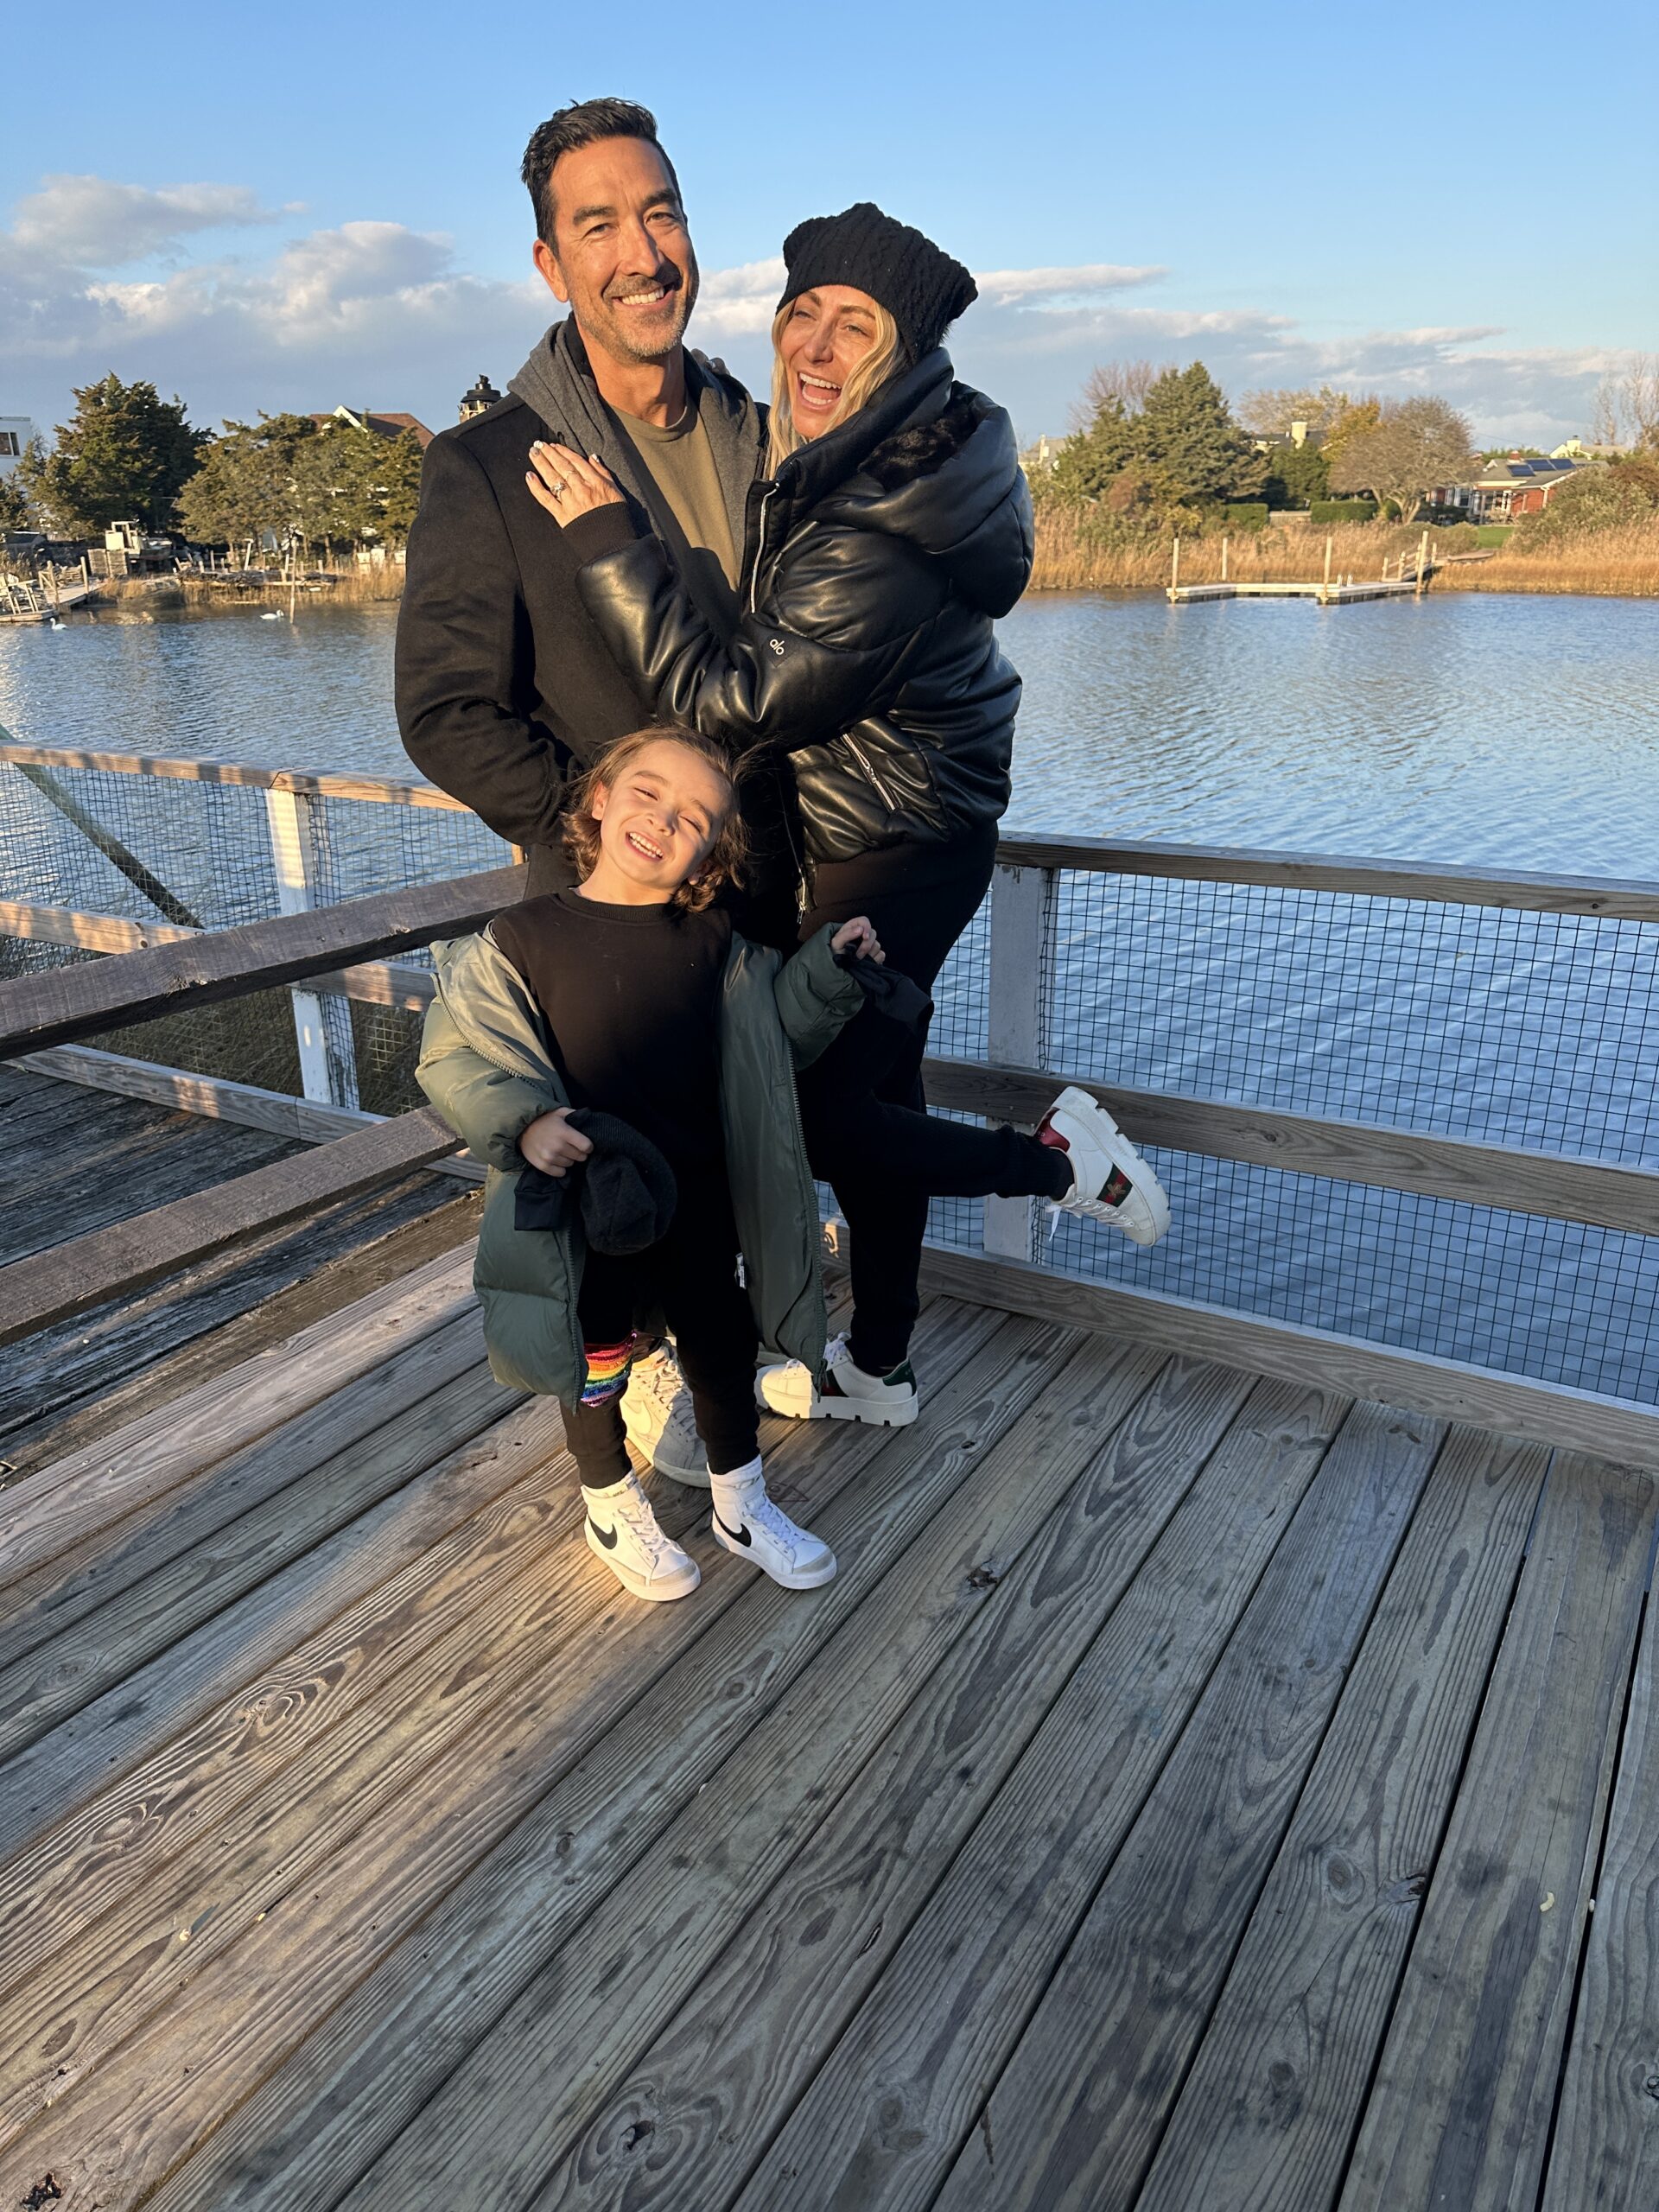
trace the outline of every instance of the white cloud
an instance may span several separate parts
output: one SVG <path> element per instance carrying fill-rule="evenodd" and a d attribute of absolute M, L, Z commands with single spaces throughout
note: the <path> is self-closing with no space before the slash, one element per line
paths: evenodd
<path fill-rule="evenodd" d="M 19 200 L 12 236 L 22 247 L 76 266 L 111 269 L 143 259 L 202 231 L 275 221 L 275 212 L 262 208 L 252 189 L 236 185 L 199 184 L 147 188 L 89 175 L 60 174 L 44 177 L 41 190 Z"/>
<path fill-rule="evenodd" d="M 458 267 L 448 239 L 391 221 L 356 220 L 289 238 L 260 257 L 208 257 L 168 267 L 161 257 L 190 236 L 272 220 L 247 187 L 206 184 L 151 189 L 95 178 L 52 177 L 20 204 L 12 229 L 0 232 L 0 397 L 48 425 L 67 413 L 70 388 L 113 370 L 183 392 L 198 423 L 270 410 L 352 404 L 411 410 L 440 428 L 481 368 L 503 385 L 556 309 L 538 283 L 481 277 Z M 1466 410 L 1483 439 L 1548 443 L 1586 425 L 1597 378 L 1624 358 L 1612 348 L 1504 348 L 1497 328 L 1470 325 L 1325 335 L 1259 308 L 1172 302 L 1128 296 L 1166 276 L 1160 269 L 1097 264 L 989 271 L 978 276 L 982 298 L 955 328 L 951 347 L 963 374 L 1007 401 L 1025 435 L 1061 427 L 1091 365 L 1116 356 L 1179 364 L 1202 357 L 1226 390 L 1326 383 L 1400 396 L 1433 391 Z M 690 334 L 761 390 L 768 379 L 767 334 L 785 272 L 777 257 L 706 273 Z"/>
<path fill-rule="evenodd" d="M 1081 300 L 1106 292 L 1154 282 L 1167 275 L 1167 269 L 1155 265 L 1137 267 L 1110 264 L 1083 264 L 975 273 L 981 301 L 991 305 L 1039 305 L 1057 300 Z"/>

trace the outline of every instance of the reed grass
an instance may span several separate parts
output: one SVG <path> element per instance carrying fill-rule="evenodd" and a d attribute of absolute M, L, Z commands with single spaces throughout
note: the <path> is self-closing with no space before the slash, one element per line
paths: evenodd
<path fill-rule="evenodd" d="M 1488 560 L 1452 562 L 1437 569 L 1431 588 L 1492 592 L 1659 596 L 1659 517 L 1653 521 L 1630 524 L 1525 551 L 1523 537 L 1512 539 Z M 1369 582 L 1421 532 L 1384 523 L 1340 525 L 1328 531 L 1310 524 L 1282 526 L 1231 537 L 1228 543 L 1228 578 L 1236 582 L 1313 582 L 1324 575 L 1326 539 L 1332 542 L 1332 575 Z M 1118 541 L 1094 528 L 1086 512 L 1049 506 L 1038 514 L 1033 590 L 1160 589 L 1171 582 L 1171 548 L 1167 538 Z M 1217 537 L 1182 539 L 1179 576 L 1184 584 L 1221 581 L 1221 539 Z"/>

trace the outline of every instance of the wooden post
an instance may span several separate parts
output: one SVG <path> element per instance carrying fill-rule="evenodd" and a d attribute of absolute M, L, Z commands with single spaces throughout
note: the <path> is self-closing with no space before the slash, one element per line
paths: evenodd
<path fill-rule="evenodd" d="M 290 986 L 304 1097 L 317 1102 L 357 1109 L 359 1101 L 349 1004 L 334 995 L 325 995 L 304 985 Z M 273 788 L 264 794 L 282 914 L 308 912 L 315 906 L 316 850 L 312 795 Z"/>
<path fill-rule="evenodd" d="M 1221 563 L 1220 579 L 1224 583 L 1228 581 L 1229 570 L 1229 537 L 1224 534 L 1221 544 Z"/>
<path fill-rule="evenodd" d="M 1323 581 L 1319 597 L 1321 604 L 1325 604 L 1331 587 L 1333 542 L 1332 536 L 1327 536 L 1325 552 Z"/>
<path fill-rule="evenodd" d="M 1421 597 L 1427 587 L 1429 534 L 1426 529 L 1421 534 L 1418 555 L 1415 583 L 1415 595 Z"/>
<path fill-rule="evenodd" d="M 1173 543 L 1171 583 L 1169 588 L 1170 598 L 1173 599 L 1179 586 L 1179 576 L 1180 539 L 1179 534 L 1174 537 Z"/>
<path fill-rule="evenodd" d="M 998 866 L 994 874 L 990 900 L 988 1056 L 991 1061 L 1030 1067 L 1043 1066 L 1046 1058 L 1046 996 L 1043 954 L 1052 931 L 1057 872 L 1047 868 Z M 1028 1262 L 1035 1257 L 1033 1202 L 1030 1198 L 988 1197 L 984 1202 L 983 1247 L 988 1253 Z"/>

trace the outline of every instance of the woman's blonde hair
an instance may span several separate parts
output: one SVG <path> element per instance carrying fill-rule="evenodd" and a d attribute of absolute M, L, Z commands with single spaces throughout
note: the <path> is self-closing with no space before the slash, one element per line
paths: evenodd
<path fill-rule="evenodd" d="M 876 333 L 871 346 L 846 378 L 837 406 L 824 425 L 824 432 L 834 429 L 867 404 L 875 391 L 903 361 L 903 348 L 897 324 L 889 312 L 877 302 L 871 302 Z M 793 297 L 782 304 L 774 318 L 772 331 L 774 360 L 772 386 L 768 469 L 774 475 L 782 461 L 804 442 L 794 423 L 789 376 L 779 344 L 785 324 L 797 302 Z"/>
<path fill-rule="evenodd" d="M 739 810 L 736 769 L 728 748 L 695 730 L 669 724 L 644 728 L 614 741 L 576 783 L 563 826 L 563 841 L 580 880 L 586 880 L 596 863 L 601 848 L 601 820 L 591 812 L 594 797 L 601 786 L 609 791 L 639 753 L 658 741 L 673 742 L 693 753 L 724 779 L 729 789 L 729 804 L 697 872 L 677 887 L 669 904 L 692 912 L 706 909 L 727 884 L 741 884 L 748 848 L 747 834 Z"/>

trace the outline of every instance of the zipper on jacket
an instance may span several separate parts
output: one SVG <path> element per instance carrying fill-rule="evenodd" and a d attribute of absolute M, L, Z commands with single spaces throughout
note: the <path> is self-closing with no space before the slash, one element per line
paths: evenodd
<path fill-rule="evenodd" d="M 757 535 L 753 565 L 751 575 L 751 587 L 748 612 L 752 616 L 757 612 L 759 583 L 766 548 L 766 509 L 779 486 L 775 480 L 767 486 L 760 502 L 756 523 Z"/>

